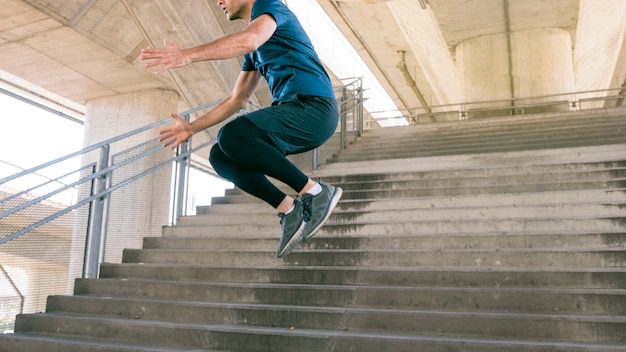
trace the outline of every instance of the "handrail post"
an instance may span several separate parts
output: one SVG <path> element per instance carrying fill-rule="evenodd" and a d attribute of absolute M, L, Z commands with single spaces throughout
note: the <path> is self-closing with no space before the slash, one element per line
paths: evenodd
<path fill-rule="evenodd" d="M 341 140 L 341 149 L 345 149 L 347 145 L 346 137 L 347 121 L 347 89 L 345 86 L 342 90 L 342 94 L 340 104 L 340 124 L 341 128 L 340 132 Z"/>
<path fill-rule="evenodd" d="M 172 222 L 174 224 L 178 223 L 179 218 L 185 214 L 185 200 L 188 177 L 188 171 L 190 164 L 189 159 L 186 155 L 177 162 L 177 178 L 175 187 L 174 202 L 174 212 Z M 190 139 L 178 145 L 177 151 L 177 155 L 186 154 L 189 150 L 191 139 Z M 183 117 L 188 123 L 190 119 L 190 115 L 184 115 Z"/>
<path fill-rule="evenodd" d="M 363 112 L 364 106 L 363 92 L 362 83 L 362 79 L 359 79 L 359 84 L 357 90 L 357 137 L 361 136 L 364 130 L 364 120 L 363 122 L 364 116 Z"/>
<path fill-rule="evenodd" d="M 88 227 L 85 250 L 85 254 L 83 266 L 83 278 L 98 278 L 99 263 L 103 257 L 103 234 L 104 214 L 105 204 L 107 196 L 103 196 L 93 200 L 91 203 L 90 219 Z M 108 168 L 110 149 L 109 144 L 101 146 L 100 159 L 97 166 L 97 173 Z M 95 180 L 92 189 L 92 195 L 102 193 L 105 189 L 107 184 L 108 172 Z"/>
<path fill-rule="evenodd" d="M 313 149 L 312 154 L 312 169 L 314 170 L 318 170 L 320 166 L 320 160 L 319 162 L 320 156 L 320 147 Z"/>

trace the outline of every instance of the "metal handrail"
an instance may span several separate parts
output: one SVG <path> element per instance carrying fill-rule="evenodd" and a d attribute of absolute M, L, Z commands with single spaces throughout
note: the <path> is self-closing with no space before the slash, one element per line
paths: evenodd
<path fill-rule="evenodd" d="M 512 98 L 492 100 L 453 103 L 448 104 L 428 106 L 430 111 L 423 107 L 418 107 L 395 109 L 401 115 L 397 118 L 406 118 L 406 116 L 414 116 L 418 114 L 427 114 L 431 112 L 437 110 L 444 112 L 447 111 L 453 112 L 458 110 L 461 115 L 473 106 L 479 105 L 506 104 L 499 107 L 501 108 L 520 108 L 533 106 L 537 104 L 521 105 L 517 105 L 516 102 L 522 102 L 528 100 L 543 100 L 551 98 L 560 97 L 567 98 L 572 106 L 577 102 L 585 98 L 571 99 L 572 97 L 597 93 L 608 93 L 618 91 L 617 97 L 625 97 L 623 87 L 615 88 L 569 92 L 557 94 Z M 368 113 L 372 115 L 378 114 L 389 113 L 389 111 L 369 111 Z M 477 112 L 489 108 L 477 108 Z M 455 109 L 446 110 L 453 107 Z M 561 100 L 549 101 L 556 102 Z M 401 113 L 406 111 L 408 114 Z"/>
<path fill-rule="evenodd" d="M 58 181 L 67 177 L 77 172 L 80 172 L 87 167 L 82 168 L 77 170 L 73 172 L 67 173 L 52 179 L 46 176 L 33 172 L 33 174 L 48 180 L 44 183 L 26 189 L 17 193 L 11 195 L 0 200 L 0 204 L 20 197 L 29 193 L 33 191 L 38 188 L 44 187 L 54 183 L 58 183 L 60 184 L 67 185 L 67 183 L 62 182 Z M 8 165 L 13 166 L 19 169 L 23 169 L 9 163 L 3 162 Z M 2 218 L 2 215 L 0 215 L 0 218 Z"/>
<path fill-rule="evenodd" d="M 69 159 L 101 148 L 106 145 L 108 145 L 160 126 L 172 121 L 169 117 L 162 120 L 128 132 L 119 135 L 84 148 L 80 150 L 39 165 L 7 177 L 0 179 L 0 185 L 23 176 L 40 170 Z M 221 101 L 220 100 L 216 100 L 186 111 L 179 114 L 180 116 L 189 115 L 217 104 Z"/>
<path fill-rule="evenodd" d="M 107 185 L 106 180 L 115 170 L 130 164 L 142 158 L 162 150 L 162 147 L 152 148 L 114 165 L 108 165 L 108 150 L 110 145 L 158 127 L 172 120 L 168 118 L 119 135 L 89 146 L 77 151 L 42 164 L 16 173 L 0 179 L 1 184 L 34 174 L 41 170 L 100 149 L 101 153 L 100 161 L 84 165 L 73 171 L 40 184 L 4 198 L 0 203 L 4 203 L 31 194 L 30 192 L 71 175 L 89 170 L 94 170 L 90 174 L 72 182 L 60 183 L 59 187 L 43 195 L 37 195 L 31 198 L 25 197 L 25 201 L 16 206 L 9 207 L 0 213 L 0 220 L 15 215 L 32 206 L 39 204 L 59 194 L 83 185 L 94 184 L 100 185 L 98 189 L 91 191 L 89 196 L 77 200 L 66 207 L 57 209 L 10 233 L 0 239 L 0 245 L 10 242 L 54 220 L 72 212 L 86 205 L 91 204 L 85 254 L 83 258 L 83 277 L 96 277 L 100 261 L 103 257 L 103 240 L 107 235 L 102 233 L 106 220 L 104 220 L 105 208 L 101 203 L 107 199 L 111 193 L 148 174 L 185 158 L 189 158 L 191 154 L 213 143 L 212 140 L 191 149 L 150 167 L 114 185 Z M 210 107 L 217 104 L 221 100 L 216 100 L 178 114 L 189 119 L 190 114 Z M 140 146 L 158 142 L 159 137 L 155 137 L 146 142 L 138 144 Z M 183 145 L 188 146 L 191 141 L 187 141 Z M 127 150 L 138 147 L 134 146 Z"/>

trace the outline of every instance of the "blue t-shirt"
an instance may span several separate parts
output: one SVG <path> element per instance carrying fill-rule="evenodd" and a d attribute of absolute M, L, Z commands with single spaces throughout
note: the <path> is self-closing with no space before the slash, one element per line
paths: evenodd
<path fill-rule="evenodd" d="M 333 98 L 335 97 L 329 77 L 319 59 L 308 36 L 302 27 L 297 18 L 280 0 L 256 0 L 253 5 L 251 21 L 265 13 L 271 15 L 275 20 L 277 27 L 275 32 L 270 39 L 255 51 L 244 55 L 242 70 L 247 71 L 257 70 L 264 76 L 268 83 L 274 102 L 284 101 L 293 98 L 296 94 L 317 96 Z"/>

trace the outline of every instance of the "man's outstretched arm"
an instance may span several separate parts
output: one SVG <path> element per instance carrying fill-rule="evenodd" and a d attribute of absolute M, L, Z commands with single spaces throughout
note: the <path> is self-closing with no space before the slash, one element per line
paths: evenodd
<path fill-rule="evenodd" d="M 139 58 L 143 61 L 150 60 L 143 65 L 147 68 L 158 66 L 155 75 L 171 68 L 175 68 L 184 66 L 194 62 L 225 59 L 237 57 L 256 50 L 268 40 L 273 34 L 276 29 L 276 22 L 272 16 L 264 14 L 254 20 L 242 31 L 225 36 L 211 42 L 187 49 L 183 49 L 168 40 L 164 40 L 165 48 L 144 48 Z"/>

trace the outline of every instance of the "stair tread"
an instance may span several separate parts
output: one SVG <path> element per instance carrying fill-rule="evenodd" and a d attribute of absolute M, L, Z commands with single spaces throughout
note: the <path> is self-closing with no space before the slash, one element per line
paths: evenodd
<path fill-rule="evenodd" d="M 518 339 L 505 339 L 501 338 L 495 339 L 466 336 L 446 336 L 446 334 L 414 334 L 386 332 L 366 331 L 331 330 L 290 327 L 250 326 L 242 325 L 175 323 L 156 321 L 133 320 L 133 324 L 147 327 L 154 326 L 166 327 L 171 326 L 177 328 L 183 327 L 205 331 L 228 333 L 233 333 L 273 335 L 277 335 L 295 338 L 312 338 L 325 340 L 343 338 L 356 338 L 364 340 L 376 339 L 391 340 L 396 340 L 407 342 L 429 341 L 436 342 L 458 342 L 466 344 L 486 344 L 498 346 L 537 346 L 567 348 L 598 348 L 602 350 L 619 350 L 625 348 L 626 344 L 600 344 L 581 342 L 574 342 L 566 340 L 561 341 Z M 103 321 L 119 321 L 127 319 L 102 318 Z M 74 315 L 74 319 L 89 320 Z M 203 352 L 210 350 L 199 350 Z"/>
<path fill-rule="evenodd" d="M 556 294 L 563 293 L 574 294 L 626 296 L 626 292 L 622 289 L 594 288 L 543 288 L 521 287 L 466 287 L 416 286 L 374 285 L 325 284 L 327 285 L 311 284 L 262 283 L 240 282 L 183 281 L 136 279 L 109 279 L 102 282 L 131 281 L 136 284 L 141 283 L 176 285 L 208 286 L 219 287 L 263 288 L 280 289 L 298 289 L 335 290 L 349 291 L 360 290 L 406 291 L 417 292 L 423 291 L 456 292 L 488 292 L 541 294 L 539 293 Z M 109 299 L 121 299 L 126 300 L 149 301 L 171 302 L 175 304 L 195 302 L 200 305 L 211 304 L 204 301 L 175 301 L 147 297 L 139 299 L 122 295 L 117 296 L 103 295 L 96 293 L 70 295 L 76 299 L 94 297 Z M 221 302 L 216 304 L 227 306 L 248 305 L 256 307 L 266 306 L 271 307 L 299 307 L 298 305 L 256 304 L 237 303 L 231 304 Z M 329 306 L 328 309 L 336 310 L 358 308 L 350 307 L 342 307 L 338 308 Z M 626 316 L 611 316 L 625 320 Z M 383 310 L 395 310 L 392 308 L 386 308 Z M 403 311 L 410 311 L 406 309 L 397 309 Z"/>
<path fill-rule="evenodd" d="M 82 338 L 74 336 L 60 336 L 56 334 L 36 333 L 31 332 L 27 333 L 20 332 L 15 334 L 6 334 L 2 335 L 2 339 L 6 339 L 5 344 L 9 341 L 32 341 L 42 343 L 41 348 L 45 348 L 46 352 L 67 352 L 66 348 L 70 348 L 74 351 L 95 351 L 128 352 L 229 352 L 225 350 L 202 349 L 202 348 L 190 350 L 186 348 L 179 348 L 152 346 L 148 344 L 125 343 L 112 341 L 104 339 Z M 16 351 L 30 352 L 34 351 L 28 346 L 16 346 L 16 350 L 6 350 L 11 352 Z M 72 348 L 80 348 L 80 350 L 75 350 Z"/>

